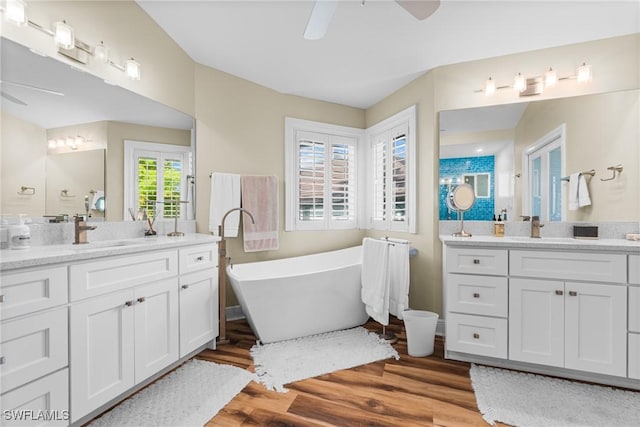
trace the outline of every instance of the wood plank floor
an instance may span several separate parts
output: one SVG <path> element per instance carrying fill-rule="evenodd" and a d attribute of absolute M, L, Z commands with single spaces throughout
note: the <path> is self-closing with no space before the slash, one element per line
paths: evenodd
<path fill-rule="evenodd" d="M 395 333 L 399 339 L 394 346 L 400 355 L 400 360 L 390 359 L 297 382 L 287 385 L 289 393 L 280 393 L 266 390 L 262 385 L 252 382 L 209 422 L 207 426 L 425 426 L 487 426 L 478 411 L 469 376 L 469 364 L 443 359 L 443 341 L 437 336 L 434 355 L 422 358 L 410 357 L 407 352 L 406 337 L 402 322 L 395 319 L 386 329 Z M 249 352 L 256 339 L 245 320 L 228 322 L 227 333 L 230 343 L 218 346 L 217 351 L 206 350 L 195 356 L 201 359 L 233 365 L 253 371 L 253 362 Z M 364 326 L 378 332 L 381 326 L 371 321 Z"/>

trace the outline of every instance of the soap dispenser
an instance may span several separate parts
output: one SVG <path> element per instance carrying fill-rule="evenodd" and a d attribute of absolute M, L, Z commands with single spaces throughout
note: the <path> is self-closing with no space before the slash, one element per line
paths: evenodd
<path fill-rule="evenodd" d="M 19 214 L 19 221 L 18 225 L 13 225 L 9 227 L 8 232 L 9 247 L 12 249 L 25 249 L 30 247 L 30 229 L 24 222 L 24 214 Z"/>

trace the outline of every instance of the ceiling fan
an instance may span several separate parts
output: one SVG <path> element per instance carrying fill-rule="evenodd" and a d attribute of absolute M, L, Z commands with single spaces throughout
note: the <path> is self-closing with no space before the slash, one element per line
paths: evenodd
<path fill-rule="evenodd" d="M 316 40 L 321 39 L 325 35 L 338 4 L 338 0 L 316 0 L 304 33 L 304 38 L 310 40 Z M 437 10 L 440 5 L 440 0 L 394 0 L 397 4 L 406 10 L 418 20 L 423 20 L 429 17 Z M 363 6 L 366 0 L 362 0 Z"/>
<path fill-rule="evenodd" d="M 13 86 L 25 88 L 54 95 L 60 96 L 64 96 L 64 93 L 57 91 L 53 90 L 30 85 L 15 82 L 4 80 L 0 80 L 0 84 Z M 9 94 L 2 90 L 0 94 L 2 97 L 10 101 L 19 105 L 27 106 L 28 104 L 22 100 Z"/>

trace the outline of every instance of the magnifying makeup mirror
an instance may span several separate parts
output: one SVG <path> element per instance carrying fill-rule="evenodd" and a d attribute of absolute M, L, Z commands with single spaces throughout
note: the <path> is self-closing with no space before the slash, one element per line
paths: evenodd
<path fill-rule="evenodd" d="M 464 230 L 464 213 L 473 207 L 476 199 L 473 187 L 469 184 L 464 183 L 456 186 L 450 191 L 447 197 L 446 202 L 449 208 L 459 213 L 461 222 L 461 227 L 459 232 L 453 234 L 454 237 L 471 237 L 472 235 Z"/>

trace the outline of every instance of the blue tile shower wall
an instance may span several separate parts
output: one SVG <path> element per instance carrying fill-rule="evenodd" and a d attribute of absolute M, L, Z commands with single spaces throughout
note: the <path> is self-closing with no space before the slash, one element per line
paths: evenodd
<path fill-rule="evenodd" d="M 494 187 L 495 180 L 494 177 L 495 160 L 494 156 L 483 156 L 479 157 L 471 157 L 440 159 L 439 165 L 440 169 L 440 182 L 444 179 L 458 179 L 464 174 L 490 173 L 490 198 L 477 198 L 472 209 L 464 213 L 464 219 L 469 220 L 492 220 L 495 212 Z M 439 219 L 444 220 L 450 219 L 454 220 L 458 219 L 457 213 L 448 211 L 446 199 L 450 186 L 440 183 L 439 194 L 440 203 L 439 208 Z"/>

